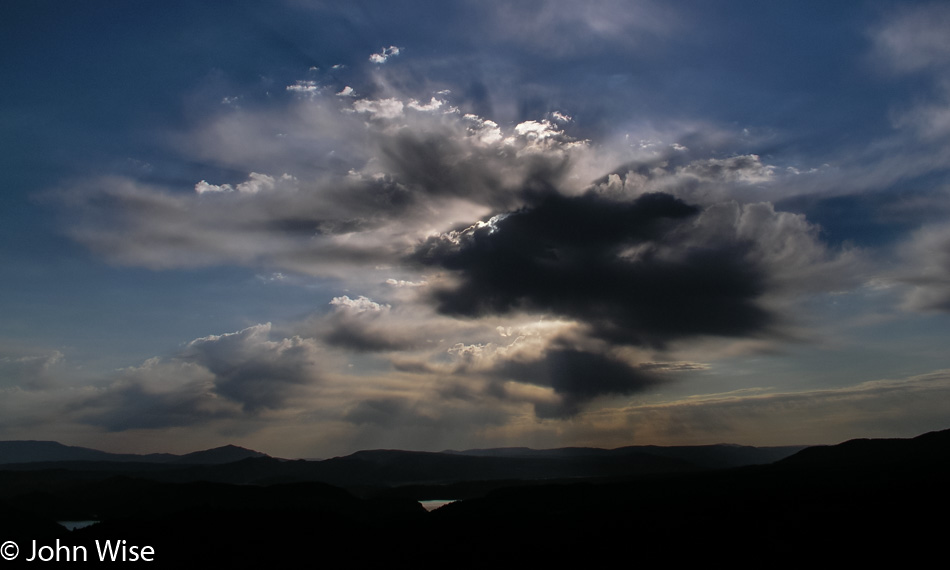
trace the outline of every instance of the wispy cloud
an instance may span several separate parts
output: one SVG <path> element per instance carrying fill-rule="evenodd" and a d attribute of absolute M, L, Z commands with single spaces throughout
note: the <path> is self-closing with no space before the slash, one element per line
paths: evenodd
<path fill-rule="evenodd" d="M 386 63 L 389 58 L 396 56 L 400 54 L 400 48 L 396 46 L 383 47 L 380 52 L 369 55 L 369 59 L 372 63 L 381 64 Z"/>

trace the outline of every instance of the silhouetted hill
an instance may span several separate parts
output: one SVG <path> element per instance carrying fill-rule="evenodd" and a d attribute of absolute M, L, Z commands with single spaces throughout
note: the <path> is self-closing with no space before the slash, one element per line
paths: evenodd
<path fill-rule="evenodd" d="M 252 457 L 267 457 L 266 454 L 231 445 L 203 451 L 199 451 L 180 456 L 166 453 L 150 454 L 116 454 L 82 447 L 68 446 L 52 441 L 0 441 L 0 465 L 35 463 L 74 462 L 78 461 L 99 462 L 171 463 L 192 464 L 218 464 L 231 462 Z"/>
<path fill-rule="evenodd" d="M 259 456 L 220 464 L 128 463 L 81 461 L 58 463 L 68 468 L 37 469 L 46 462 L 3 467 L 0 472 L 0 525 L 5 540 L 86 545 L 105 538 L 155 546 L 157 566 L 180 567 L 185 563 L 242 567 L 298 565 L 315 557 L 361 566 L 484 568 L 504 560 L 506 565 L 603 565 L 616 562 L 618 554 L 631 564 L 707 564 L 721 560 L 740 567 L 891 563 L 914 567 L 933 561 L 944 550 L 944 529 L 938 517 L 950 507 L 950 430 L 903 440 L 854 440 L 834 446 L 809 448 L 773 464 L 703 470 L 697 465 L 750 459 L 740 446 L 539 450 L 515 449 L 436 453 L 374 450 L 322 461 L 288 461 Z M 415 501 L 422 498 L 464 499 L 428 513 Z M 68 533 L 53 520 L 100 520 L 99 524 Z M 221 455 L 245 452 L 225 448 Z"/>
<path fill-rule="evenodd" d="M 369 450 L 320 461 L 290 461 L 271 458 L 262 453 L 234 446 L 228 446 L 181 456 L 163 455 L 154 461 L 147 461 L 148 456 L 122 456 L 113 462 L 115 455 L 54 444 L 53 453 L 30 455 L 35 458 L 62 456 L 83 458 L 68 460 L 38 460 L 2 465 L 8 471 L 65 470 L 79 474 L 85 479 L 127 475 L 168 482 L 211 481 L 235 484 L 267 484 L 301 482 L 320 482 L 346 487 L 387 487 L 407 485 L 442 485 L 473 481 L 529 481 L 592 478 L 596 479 L 634 477 L 665 473 L 677 473 L 764 463 L 775 457 L 784 457 L 799 448 L 757 448 L 725 445 L 681 447 L 638 446 L 608 450 L 592 448 L 567 448 L 543 450 L 516 448 L 437 453 L 394 450 Z"/>
<path fill-rule="evenodd" d="M 781 467 L 837 469 L 846 469 L 896 466 L 911 468 L 933 465 L 945 466 L 950 464 L 950 429 L 928 433 L 909 439 L 855 439 L 831 446 L 817 446 L 809 447 L 776 463 Z"/>
<path fill-rule="evenodd" d="M 913 439 L 855 440 L 832 446 L 810 448 L 775 464 L 731 469 L 651 476 L 620 482 L 533 485 L 495 489 L 482 497 L 456 502 L 432 512 L 432 519 L 464 536 L 490 527 L 496 540 L 531 528 L 532 535 L 544 537 L 547 544 L 571 545 L 570 555 L 591 556 L 600 545 L 639 545 L 637 552 L 659 554 L 660 561 L 685 560 L 708 563 L 712 558 L 733 558 L 742 565 L 789 566 L 816 562 L 863 563 L 888 561 L 915 566 L 942 552 L 945 528 L 934 516 L 950 507 L 950 494 L 945 487 L 950 473 L 950 431 L 928 433 Z M 512 556 L 527 561 L 564 562 L 544 551 L 528 555 L 513 549 L 495 556 Z"/>
<path fill-rule="evenodd" d="M 145 455 L 127 454 L 114 454 L 93 449 L 73 446 L 68 446 L 52 441 L 0 441 L 0 464 L 64 461 L 105 461 L 124 462 L 128 461 L 149 462 L 162 462 L 174 460 L 177 456 L 170 454 L 149 454 Z"/>
<path fill-rule="evenodd" d="M 269 456 L 263 453 L 232 445 L 227 445 L 220 447 L 207 450 L 194 452 L 175 458 L 173 463 L 186 464 L 222 464 L 235 462 L 250 458 L 264 458 Z"/>

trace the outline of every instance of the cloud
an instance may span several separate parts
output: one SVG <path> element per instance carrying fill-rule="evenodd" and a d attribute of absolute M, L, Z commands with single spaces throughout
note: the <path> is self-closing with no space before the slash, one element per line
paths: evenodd
<path fill-rule="evenodd" d="M 762 186 L 774 186 L 777 179 L 775 166 L 763 163 L 760 157 L 754 154 L 737 155 L 722 159 L 697 156 L 682 145 L 662 145 L 652 142 L 647 145 L 651 152 L 645 157 L 619 168 L 594 182 L 594 187 L 598 192 L 615 197 L 652 192 L 665 192 L 686 200 L 702 204 L 709 204 L 731 200 L 750 201 L 755 200 Z"/>
<path fill-rule="evenodd" d="M 717 235 L 718 240 L 692 244 L 685 239 L 700 209 L 664 194 L 647 194 L 629 202 L 615 202 L 591 193 L 573 198 L 553 194 L 540 198 L 536 206 L 505 215 L 458 233 L 431 237 L 409 258 L 423 265 L 442 267 L 456 273 L 457 284 L 434 289 L 432 295 L 441 313 L 469 317 L 525 311 L 548 313 L 577 319 L 590 326 L 595 336 L 619 342 L 660 347 L 674 339 L 695 334 L 747 335 L 766 331 L 775 319 L 755 302 L 766 290 L 765 270 L 751 258 L 752 244 L 734 233 Z"/>
<path fill-rule="evenodd" d="M 763 165 L 759 156 L 753 154 L 736 156 L 725 159 L 706 159 L 693 162 L 682 168 L 680 172 L 701 178 L 722 180 L 728 182 L 737 182 L 747 184 L 763 183 L 771 180 L 774 172 L 774 167 Z"/>
<path fill-rule="evenodd" d="M 492 12 L 494 23 L 488 30 L 501 42 L 519 44 L 554 58 L 599 51 L 607 46 L 623 46 L 629 48 L 648 46 L 682 28 L 685 19 L 665 4 L 642 0 L 631 2 L 612 0 L 599 0 L 588 2 L 581 6 L 565 0 L 530 0 L 524 2 L 501 4 Z"/>
<path fill-rule="evenodd" d="M 871 35 L 878 58 L 896 72 L 914 72 L 929 69 L 950 67 L 950 40 L 946 32 L 950 24 L 950 8 L 944 2 L 901 7 L 880 25 L 871 31 Z"/>
<path fill-rule="evenodd" d="M 87 395 L 72 403 L 68 408 L 70 415 L 76 417 L 80 422 L 104 428 L 109 431 L 121 431 L 133 429 L 160 429 L 177 426 L 191 426 L 203 424 L 215 419 L 233 418 L 240 416 L 240 407 L 234 402 L 217 395 L 214 386 L 214 374 L 198 365 L 178 360 L 167 362 L 155 358 L 147 361 L 140 366 L 123 369 L 114 382 L 94 395 Z"/>
<path fill-rule="evenodd" d="M 681 362 L 644 362 L 639 364 L 638 367 L 640 370 L 656 372 L 675 372 L 699 370 L 704 370 L 709 369 L 709 365 L 702 363 L 679 361 Z"/>
<path fill-rule="evenodd" d="M 378 303 L 364 296 L 352 300 L 347 296 L 333 298 L 330 303 L 336 310 L 318 327 L 323 328 L 322 339 L 330 345 L 358 352 L 377 352 L 406 350 L 418 346 L 418 340 L 412 333 L 411 327 L 407 331 L 405 324 L 397 319 L 389 319 L 391 306 Z"/>
<path fill-rule="evenodd" d="M 278 184 L 285 185 L 295 185 L 296 179 L 292 176 L 285 173 L 276 179 L 269 175 L 250 172 L 248 180 L 233 187 L 229 184 L 217 185 L 213 185 L 204 180 L 202 180 L 195 185 L 195 193 L 200 194 L 212 192 L 236 192 L 247 194 L 256 194 L 263 191 L 274 191 Z"/>
<path fill-rule="evenodd" d="M 71 236 L 115 263 L 161 269 L 236 263 L 262 269 L 339 276 L 354 269 L 397 262 L 417 241 L 432 231 L 441 231 L 495 209 L 518 208 L 526 188 L 556 186 L 573 192 L 580 182 L 567 179 L 572 162 L 586 150 L 559 130 L 541 129 L 542 137 L 524 128 L 504 130 L 489 120 L 438 111 L 435 98 L 425 105 L 390 97 L 347 103 L 336 98 L 291 105 L 288 117 L 275 118 L 270 111 L 258 117 L 247 111 L 242 117 L 223 115 L 185 142 L 208 160 L 237 164 L 286 165 L 282 173 L 254 168 L 245 180 L 200 180 L 189 189 L 151 184 L 124 177 L 89 179 L 47 197 L 63 208 Z M 274 129 L 285 129 L 284 136 L 273 138 Z M 313 131 L 322 133 L 315 141 Z"/>
<path fill-rule="evenodd" d="M 362 313 L 368 311 L 377 312 L 388 311 L 391 306 L 380 304 L 364 296 L 360 296 L 356 299 L 350 299 L 348 296 L 334 297 L 329 304 L 357 313 Z"/>
<path fill-rule="evenodd" d="M 63 364 L 65 355 L 56 349 L 42 354 L 31 354 L 27 355 L 17 354 L 0 356 L 0 387 L 16 387 L 28 390 L 46 389 L 56 384 L 56 369 Z"/>
<path fill-rule="evenodd" d="M 297 80 L 294 84 L 286 86 L 287 91 L 302 93 L 314 93 L 321 89 L 314 80 Z"/>
<path fill-rule="evenodd" d="M 905 307 L 912 310 L 927 311 L 950 312 L 950 224 L 931 224 L 915 232 L 910 240 L 900 246 L 898 251 L 903 265 L 894 279 L 911 287 L 905 298 Z"/>
<path fill-rule="evenodd" d="M 369 56 L 369 61 L 378 64 L 383 64 L 390 58 L 400 54 L 400 48 L 396 46 L 389 46 L 388 48 L 384 47 L 379 53 L 374 53 Z"/>
<path fill-rule="evenodd" d="M 942 404 L 950 392 L 950 372 L 943 370 L 906 378 L 870 381 L 843 388 L 767 394 L 736 393 L 688 399 L 659 405 L 635 405 L 620 409 L 604 410 L 574 419 L 577 424 L 597 424 L 602 437 L 611 429 L 607 426 L 614 421 L 619 443 L 628 441 L 631 433 L 645 441 L 703 444 L 726 442 L 739 442 L 752 445 L 792 445 L 834 443 L 857 437 L 911 437 L 930 430 L 945 429 L 950 417 Z"/>
<path fill-rule="evenodd" d="M 618 359 L 602 354 L 572 349 L 552 349 L 545 352 L 541 359 L 529 361 L 509 360 L 501 363 L 493 373 L 499 377 L 525 383 L 550 387 L 560 398 L 554 402 L 536 402 L 534 406 L 536 415 L 540 418 L 562 418 L 578 414 L 581 404 L 603 395 L 627 395 L 643 391 L 659 383 L 658 378 L 649 372 Z"/>
<path fill-rule="evenodd" d="M 206 423 L 212 420 L 254 416 L 269 410 L 281 410 L 290 400 L 321 380 L 321 349 L 314 339 L 296 336 L 271 341 L 271 324 L 254 325 L 240 331 L 194 339 L 170 359 L 151 358 L 140 366 L 123 369 L 112 383 L 94 395 L 83 398 L 71 405 L 71 411 L 84 422 L 114 431 L 142 428 L 150 429 Z"/>
<path fill-rule="evenodd" d="M 782 174 L 756 154 L 711 155 L 658 143 L 655 148 L 623 152 L 573 138 L 566 114 L 500 125 L 490 119 L 460 112 L 441 99 L 406 97 L 379 87 L 371 98 L 353 100 L 328 93 L 291 101 L 283 108 L 223 114 L 198 127 L 182 146 L 223 167 L 245 166 L 246 178 L 206 179 L 182 188 L 114 177 L 91 180 L 53 195 L 68 213 L 73 237 L 113 262 L 159 269 L 233 264 L 286 280 L 297 274 L 339 278 L 341 286 L 367 295 L 339 295 L 284 339 L 270 340 L 271 331 L 256 328 L 193 341 L 181 352 L 118 383 L 101 397 L 135 410 L 151 407 L 150 425 L 179 422 L 170 410 L 175 405 L 208 419 L 256 416 L 285 408 L 295 393 L 322 382 L 320 357 L 340 348 L 360 371 L 388 368 L 413 383 L 451 377 L 473 400 L 552 419 L 576 415 L 597 398 L 642 393 L 657 386 L 663 372 L 692 368 L 659 363 L 678 358 L 669 352 L 675 342 L 707 336 L 748 339 L 780 336 L 791 319 L 786 305 L 799 294 L 848 286 L 859 264 L 849 254 L 831 251 L 821 243 L 819 229 L 801 215 L 779 211 L 760 194 Z M 149 388 L 142 378 L 180 370 L 187 386 L 169 393 Z M 510 321 L 552 322 L 550 331 L 519 333 Z M 115 430 L 131 418 L 93 414 L 91 420 Z M 597 373 L 568 380 L 558 369 L 582 372 L 585 367 Z M 392 397 L 386 393 L 360 396 L 362 400 Z"/>
<path fill-rule="evenodd" d="M 403 102 L 394 98 L 389 98 L 380 100 L 368 100 L 364 99 L 358 100 L 353 103 L 353 109 L 360 113 L 369 113 L 373 119 L 392 119 L 402 115 L 404 106 Z"/>
<path fill-rule="evenodd" d="M 429 284 L 425 281 L 420 281 L 416 282 L 404 280 L 398 280 L 390 278 L 385 281 L 386 284 L 391 286 L 400 288 L 407 287 L 423 287 Z"/>
<path fill-rule="evenodd" d="M 435 111 L 441 108 L 446 103 L 443 101 L 432 97 L 428 103 L 424 104 L 420 103 L 414 99 L 412 99 L 408 102 L 407 106 L 418 111 L 427 112 Z"/>
<path fill-rule="evenodd" d="M 794 321 L 786 308 L 803 294 L 856 284 L 859 262 L 847 252 L 830 252 L 819 240 L 818 229 L 799 215 L 776 211 L 770 203 L 740 204 L 733 201 L 694 206 L 667 193 L 608 195 L 595 187 L 581 195 L 565 196 L 553 191 L 525 192 L 527 205 L 457 230 L 428 237 L 406 260 L 428 270 L 441 269 L 446 275 L 419 293 L 446 316 L 477 320 L 534 315 L 560 318 L 572 325 L 528 345 L 520 337 L 504 347 L 489 343 L 457 344 L 449 350 L 457 359 L 454 374 L 489 377 L 517 384 L 493 387 L 496 398 L 531 402 L 538 418 L 561 418 L 577 414 L 596 397 L 642 393 L 659 385 L 661 372 L 703 370 L 706 365 L 689 363 L 659 363 L 648 359 L 649 351 L 662 353 L 681 340 L 703 337 L 774 338 L 783 336 Z M 518 395 L 519 384 L 548 388 L 553 392 L 543 397 Z M 617 347 L 636 347 L 641 352 L 620 356 Z M 499 325 L 501 337 L 511 337 L 510 331 Z"/>

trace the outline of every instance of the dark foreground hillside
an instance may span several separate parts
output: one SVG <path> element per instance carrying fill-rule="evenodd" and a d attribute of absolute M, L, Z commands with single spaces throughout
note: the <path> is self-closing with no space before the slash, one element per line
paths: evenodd
<path fill-rule="evenodd" d="M 152 546 L 154 562 L 138 562 L 147 566 L 177 567 L 191 561 L 200 566 L 250 567 L 268 563 L 296 566 L 479 568 L 517 564 L 569 566 L 717 564 L 746 567 L 788 567 L 796 565 L 895 561 L 903 565 L 923 563 L 942 551 L 946 534 L 942 517 L 950 503 L 950 432 L 939 432 L 908 440 L 858 440 L 835 446 L 808 449 L 771 465 L 622 477 L 480 484 L 470 481 L 468 489 L 482 488 L 483 493 L 428 513 L 414 500 L 463 488 L 430 484 L 353 492 L 318 482 L 248 485 L 211 482 L 176 483 L 125 476 L 71 477 L 69 471 L 1 471 L 0 540 L 17 542 L 22 557 L 30 556 L 32 544 L 58 546 L 63 555 L 83 555 L 69 546 L 84 547 L 88 562 L 97 560 L 96 542 L 124 540 L 128 558 L 134 546 Z M 53 521 L 91 516 L 103 522 L 70 533 Z"/>

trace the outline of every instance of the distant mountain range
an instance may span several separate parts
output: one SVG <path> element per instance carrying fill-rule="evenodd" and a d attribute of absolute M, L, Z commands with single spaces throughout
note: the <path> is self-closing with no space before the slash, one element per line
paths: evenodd
<path fill-rule="evenodd" d="M 666 447 L 638 446 L 614 449 L 570 448 L 539 450 L 524 448 L 477 449 L 464 451 L 422 452 L 391 450 L 360 451 L 347 456 L 315 461 L 276 459 L 259 452 L 231 445 L 181 456 L 169 454 L 117 454 L 45 441 L 0 441 L 0 468 L 17 471 L 47 469 L 64 469 L 89 473 L 134 475 L 155 480 L 182 482 L 201 480 L 240 484 L 265 484 L 299 482 L 321 482 L 344 487 L 422 484 L 447 484 L 468 481 L 597 479 L 701 471 L 771 463 L 800 451 L 802 447 L 756 447 L 729 445 Z"/>
<path fill-rule="evenodd" d="M 129 462 L 175 464 L 223 464 L 254 457 L 269 457 L 263 453 L 231 445 L 180 455 L 161 453 L 141 455 L 137 454 L 116 454 L 83 447 L 68 446 L 52 441 L 24 441 L 0 441 L 0 465 L 45 462 L 87 461 L 102 462 Z"/>

